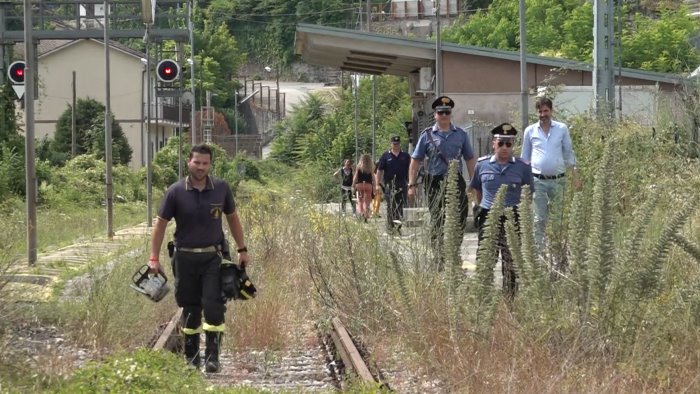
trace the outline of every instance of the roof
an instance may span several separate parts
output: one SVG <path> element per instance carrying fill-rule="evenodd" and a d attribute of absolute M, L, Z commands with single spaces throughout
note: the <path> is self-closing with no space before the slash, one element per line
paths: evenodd
<path fill-rule="evenodd" d="M 37 45 L 37 57 L 40 58 L 54 53 L 83 41 L 92 41 L 101 45 L 103 45 L 104 40 L 88 39 L 81 39 L 77 40 L 40 40 Z M 110 47 L 116 50 L 138 59 L 145 58 L 145 54 L 118 42 L 110 40 Z M 16 43 L 13 51 L 19 56 L 24 57 L 24 43 Z"/>
<path fill-rule="evenodd" d="M 422 67 L 433 67 L 435 60 L 435 41 L 390 36 L 374 33 L 308 24 L 297 24 L 295 40 L 295 53 L 301 56 L 306 63 L 335 67 L 344 70 L 372 74 L 386 74 L 406 76 L 411 73 L 416 72 Z M 481 56 L 519 62 L 520 58 L 519 52 L 442 42 L 442 51 L 476 56 Z M 589 72 L 593 70 L 593 64 L 579 61 L 534 55 L 527 55 L 527 62 L 557 68 Z M 621 68 L 622 77 L 675 84 L 681 83 L 684 79 L 681 75 L 654 72 L 627 68 Z"/>

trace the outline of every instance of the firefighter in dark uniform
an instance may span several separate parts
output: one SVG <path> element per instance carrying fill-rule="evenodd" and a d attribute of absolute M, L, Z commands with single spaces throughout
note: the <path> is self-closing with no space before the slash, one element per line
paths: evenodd
<path fill-rule="evenodd" d="M 468 136 L 464 130 L 454 125 L 451 120 L 452 109 L 455 105 L 454 101 L 446 96 L 439 96 L 432 104 L 436 121 L 434 125 L 423 130 L 419 137 L 413 152 L 409 172 L 408 196 L 409 200 L 414 198 L 417 186 L 416 180 L 419 168 L 427 156 L 426 173 L 424 188 L 428 198 L 428 202 L 431 219 L 431 241 L 435 248 L 437 267 L 438 271 L 443 268 L 442 257 L 443 231 L 445 216 L 445 206 L 446 190 L 445 183 L 449 162 L 453 160 L 465 160 L 469 177 L 473 177 L 475 161 L 474 154 Z M 461 232 L 465 231 L 468 212 L 468 206 L 465 180 L 461 172 L 461 165 L 458 180 Z"/>
<path fill-rule="evenodd" d="M 517 131 L 510 123 L 503 123 L 492 130 L 493 137 L 492 144 L 494 154 L 479 158 L 475 170 L 475 174 L 470 183 L 470 189 L 475 190 L 477 207 L 475 218 L 475 223 L 478 229 L 479 248 L 484 235 L 484 224 L 494 202 L 496 194 L 502 185 L 508 186 L 505 198 L 505 206 L 514 208 L 515 228 L 519 229 L 517 206 L 520 202 L 522 186 L 527 184 L 534 192 L 534 182 L 530 165 L 521 159 L 513 156 L 513 144 Z M 506 216 L 500 213 L 497 244 L 501 255 L 503 280 L 503 288 L 510 297 L 514 296 L 517 286 L 516 275 L 511 254 L 506 241 L 505 226 Z"/>
<path fill-rule="evenodd" d="M 206 337 L 205 358 L 205 368 L 208 373 L 220 371 L 219 356 L 221 338 L 225 325 L 225 302 L 221 290 L 220 268 L 225 237 L 222 228 L 222 219 L 225 217 L 237 248 L 239 262 L 244 267 L 250 263 L 241 223 L 237 213 L 232 191 L 226 181 L 209 176 L 212 159 L 212 150 L 204 144 L 192 147 L 187 164 L 190 175 L 170 186 L 163 198 L 152 234 L 149 266 L 152 272 L 160 271 L 159 255 L 168 222 L 174 218 L 176 222 L 175 249 L 172 258 L 172 266 L 175 278 L 175 296 L 178 306 L 182 307 L 182 329 L 185 339 L 184 351 L 187 361 L 196 367 L 200 365 L 199 347 L 200 333 L 204 332 Z"/>
<path fill-rule="evenodd" d="M 392 232 L 396 231 L 400 234 L 406 200 L 408 177 L 408 172 L 411 159 L 409 154 L 401 150 L 400 137 L 397 135 L 390 138 L 391 148 L 387 151 L 383 153 L 378 162 L 377 169 L 377 192 L 383 192 L 387 202 L 386 208 L 387 212 L 387 231 Z"/>

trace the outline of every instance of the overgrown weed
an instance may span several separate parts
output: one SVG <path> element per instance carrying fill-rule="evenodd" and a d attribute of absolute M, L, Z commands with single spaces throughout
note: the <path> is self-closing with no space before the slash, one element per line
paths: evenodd
<path fill-rule="evenodd" d="M 692 351 L 699 345 L 697 317 L 700 284 L 698 240 L 696 194 L 700 183 L 697 160 L 679 157 L 672 139 L 644 137 L 650 131 L 627 124 L 615 129 L 589 122 L 583 131 L 575 136 L 584 185 L 582 192 L 568 193 L 564 226 L 564 248 L 549 251 L 549 255 L 567 253 L 570 265 L 559 277 L 549 275 L 532 251 L 534 244 L 527 234 L 513 241 L 514 229 L 508 231 L 517 251 L 516 264 L 521 284 L 514 301 L 507 302 L 500 291 L 493 288 L 493 275 L 484 274 L 461 279 L 460 291 L 452 290 L 451 276 L 443 274 L 417 275 L 400 259 L 386 259 L 383 246 L 376 246 L 378 253 L 372 254 L 362 231 L 356 233 L 335 218 L 312 216 L 307 227 L 298 231 L 311 233 L 302 239 L 305 258 L 324 308 L 347 319 L 358 334 L 377 347 L 400 343 L 421 357 L 421 367 L 432 372 L 453 392 L 568 392 L 696 390 L 700 385 L 696 377 L 697 356 Z M 498 256 L 484 254 L 478 256 L 478 267 L 493 267 Z M 359 297 L 357 293 L 381 297 L 381 305 L 374 305 L 374 300 Z M 521 218 L 523 229 L 532 229 L 532 223 L 523 223 Z M 448 301 L 461 293 L 463 298 Z"/>

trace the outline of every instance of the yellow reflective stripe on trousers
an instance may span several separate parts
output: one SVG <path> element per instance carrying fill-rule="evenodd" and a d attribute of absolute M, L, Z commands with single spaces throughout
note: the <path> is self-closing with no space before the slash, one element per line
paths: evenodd
<path fill-rule="evenodd" d="M 215 325 L 211 325 L 205 322 L 203 325 L 204 331 L 213 332 L 224 332 L 225 330 L 225 324 Z"/>
<path fill-rule="evenodd" d="M 182 328 L 181 330 L 184 334 L 189 335 L 198 334 L 203 332 L 201 325 L 200 327 L 196 328 Z"/>

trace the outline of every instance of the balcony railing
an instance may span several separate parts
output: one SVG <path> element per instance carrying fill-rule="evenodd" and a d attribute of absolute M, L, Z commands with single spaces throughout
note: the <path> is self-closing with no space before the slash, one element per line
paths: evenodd
<path fill-rule="evenodd" d="M 159 123 L 169 124 L 175 126 L 179 126 L 179 110 L 178 105 L 174 104 L 158 103 L 159 104 L 151 103 L 151 122 L 155 122 L 157 118 Z M 182 123 L 184 127 L 190 127 L 191 111 L 189 106 L 182 105 Z M 147 112 L 148 108 L 147 104 L 144 104 L 144 120 L 147 116 Z"/>

